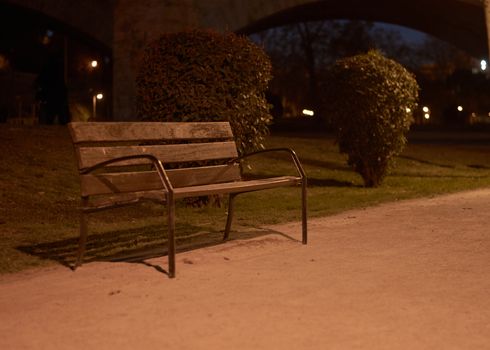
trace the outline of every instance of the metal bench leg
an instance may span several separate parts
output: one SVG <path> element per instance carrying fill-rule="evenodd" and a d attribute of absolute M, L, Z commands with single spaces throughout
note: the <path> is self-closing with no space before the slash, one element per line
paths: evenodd
<path fill-rule="evenodd" d="M 171 193 L 168 197 L 167 207 L 168 213 L 168 260 L 169 270 L 168 274 L 170 278 L 175 278 L 175 202 Z"/>
<path fill-rule="evenodd" d="M 233 216 L 234 202 L 234 198 L 238 195 L 236 194 L 231 194 L 229 195 L 228 212 L 227 219 L 225 229 L 223 240 L 227 240 L 229 238 L 229 234 L 231 227 Z"/>
<path fill-rule="evenodd" d="M 82 211 L 80 214 L 80 230 L 79 245 L 78 250 L 77 257 L 74 267 L 73 265 L 73 270 L 74 270 L 79 266 L 81 266 L 83 262 L 83 258 L 85 251 L 86 246 L 87 230 L 87 219 L 86 214 Z"/>
<path fill-rule="evenodd" d="M 303 244 L 307 244 L 307 182 L 306 178 L 304 178 L 302 184 L 302 242 Z"/>

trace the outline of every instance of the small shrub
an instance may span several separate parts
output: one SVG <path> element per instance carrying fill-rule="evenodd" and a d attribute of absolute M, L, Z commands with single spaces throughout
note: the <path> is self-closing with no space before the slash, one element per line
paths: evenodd
<path fill-rule="evenodd" d="M 145 49 L 137 80 L 137 97 L 138 115 L 140 119 L 152 121 L 230 121 L 235 136 L 238 149 L 241 154 L 260 149 L 264 138 L 267 134 L 271 117 L 265 95 L 266 90 L 271 77 L 271 64 L 267 55 L 247 38 L 230 33 L 221 34 L 210 30 L 193 30 L 184 32 L 164 34 Z"/>
<path fill-rule="evenodd" d="M 408 130 L 413 119 L 412 114 L 417 104 L 419 87 L 413 75 L 395 61 L 386 58 L 376 51 L 371 51 L 367 53 L 338 60 L 329 71 L 324 87 L 325 95 L 323 102 L 323 112 L 330 120 L 336 131 L 340 152 L 348 154 L 348 164 L 354 168 L 363 178 L 366 187 L 375 187 L 380 185 L 393 161 L 394 157 L 402 151 L 406 143 L 405 135 Z"/>

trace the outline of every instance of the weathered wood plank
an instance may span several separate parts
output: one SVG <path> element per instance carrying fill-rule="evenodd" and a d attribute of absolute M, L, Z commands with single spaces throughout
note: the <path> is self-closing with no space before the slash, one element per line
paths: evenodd
<path fill-rule="evenodd" d="M 227 142 L 198 143 L 184 144 L 158 145 L 136 146 L 98 147 L 81 147 L 78 149 L 79 163 L 79 168 L 84 169 L 104 161 L 123 156 L 147 154 L 152 154 L 164 163 L 176 163 L 207 160 L 227 159 L 237 157 L 236 144 L 232 141 Z M 145 164 L 149 163 L 148 159 L 134 160 L 114 164 L 114 166 Z"/>
<path fill-rule="evenodd" d="M 292 176 L 282 176 L 278 177 L 264 179 L 244 181 L 233 182 L 218 184 L 212 184 L 199 186 L 185 187 L 175 189 L 174 194 L 175 198 L 182 198 L 200 196 L 204 196 L 212 194 L 238 193 L 255 191 L 259 190 L 268 189 L 285 186 L 301 185 L 301 178 Z"/>
<path fill-rule="evenodd" d="M 173 140 L 214 139 L 228 139 L 233 138 L 232 130 L 228 122 L 73 122 L 68 125 L 74 144 L 86 142 L 113 142 L 136 141 Z"/>
<path fill-rule="evenodd" d="M 128 205 L 135 204 L 142 201 L 150 201 L 162 203 L 165 203 L 166 200 L 165 193 L 160 190 L 158 191 L 134 192 L 117 194 L 109 196 L 105 196 L 100 198 L 91 198 L 87 205 L 82 207 L 82 210 L 86 212 L 95 211 L 102 209 L 111 208 L 119 206 L 123 206 Z"/>
<path fill-rule="evenodd" d="M 237 181 L 241 180 L 240 166 L 237 163 L 232 165 L 227 165 L 211 166 L 195 168 L 189 168 L 169 170 L 167 172 L 168 176 L 173 187 L 176 188 L 201 185 L 213 183 L 219 183 Z"/>
<path fill-rule="evenodd" d="M 104 194 L 119 193 L 135 192 L 155 190 L 161 190 L 164 188 L 160 179 L 156 171 L 143 171 L 141 172 L 134 172 L 114 173 L 90 175 L 81 175 L 80 180 L 80 185 L 82 196 L 100 195 Z"/>
<path fill-rule="evenodd" d="M 82 196 L 101 195 L 116 193 L 136 192 L 156 190 L 164 188 L 160 179 L 156 171 L 143 171 L 139 172 L 129 172 L 81 175 L 81 190 Z M 240 180 L 240 171 L 238 165 L 224 165 L 220 166 L 213 166 L 167 170 L 167 174 L 171 183 L 174 188 L 226 182 Z"/>

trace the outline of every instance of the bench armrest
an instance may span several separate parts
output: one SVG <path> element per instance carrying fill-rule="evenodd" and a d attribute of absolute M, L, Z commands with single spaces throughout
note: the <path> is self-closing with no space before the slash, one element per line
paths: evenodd
<path fill-rule="evenodd" d="M 300 177 L 302 181 L 306 181 L 306 174 L 296 154 L 293 149 L 287 148 L 275 148 L 271 149 L 266 149 L 253 152 L 246 154 L 230 160 L 229 163 L 235 163 L 239 162 L 244 159 L 258 154 L 274 152 L 286 152 L 290 154 Z"/>
<path fill-rule="evenodd" d="M 98 163 L 90 167 L 80 170 L 80 174 L 89 174 L 97 169 L 102 168 L 106 166 L 111 164 L 125 161 L 135 159 L 140 159 L 145 158 L 150 160 L 154 166 L 167 192 L 173 193 L 173 188 L 161 161 L 152 154 L 142 154 L 138 155 L 132 155 L 128 156 L 118 157 Z"/>

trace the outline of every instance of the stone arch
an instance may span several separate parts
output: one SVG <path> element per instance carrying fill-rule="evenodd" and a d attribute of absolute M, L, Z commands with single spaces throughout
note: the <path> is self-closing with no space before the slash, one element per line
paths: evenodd
<path fill-rule="evenodd" d="M 227 8 L 215 9 L 204 19 L 204 24 L 210 24 L 218 25 L 223 29 L 229 29 L 242 33 L 247 34 L 273 27 L 300 21 L 330 19 L 353 19 L 385 22 L 404 26 L 424 32 L 456 46 L 476 57 L 486 57 L 488 53 L 487 22 L 485 17 L 485 3 L 481 0 L 399 0 L 395 1 L 377 0 L 334 0 L 327 1 L 299 0 L 295 1 L 281 0 L 270 0 L 266 2 L 257 0 L 253 0 L 245 2 L 235 1 Z"/>
<path fill-rule="evenodd" d="M 135 88 L 134 79 L 137 63 L 135 58 L 146 43 L 161 32 L 182 30 L 191 27 L 207 27 L 244 33 L 248 33 L 298 20 L 307 20 L 331 18 L 362 19 L 392 23 L 414 28 L 448 41 L 478 57 L 486 57 L 488 52 L 487 22 L 490 22 L 490 6 L 486 0 L 347 0 L 220 0 L 207 1 L 187 0 L 172 1 L 150 0 L 133 1 L 129 0 L 117 0 L 115 10 L 115 26 L 114 43 L 115 67 L 114 72 L 115 86 L 115 113 L 122 119 L 132 118 L 135 114 L 134 103 Z"/>
<path fill-rule="evenodd" d="M 490 31 L 490 0 L 276 0 L 206 0 L 93 0 L 75 1 L 55 0 L 0 0 L 0 4 L 11 4 L 42 13 L 91 38 L 112 50 L 114 63 L 113 72 L 114 113 L 117 119 L 129 119 L 134 118 L 135 77 L 137 68 L 137 56 L 148 41 L 163 32 L 176 31 L 191 27 L 206 27 L 248 33 L 297 20 L 309 20 L 331 18 L 362 19 L 392 23 L 414 28 L 448 41 L 478 57 L 488 56 Z"/>

